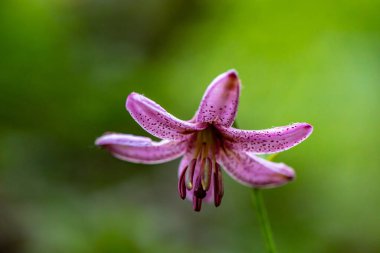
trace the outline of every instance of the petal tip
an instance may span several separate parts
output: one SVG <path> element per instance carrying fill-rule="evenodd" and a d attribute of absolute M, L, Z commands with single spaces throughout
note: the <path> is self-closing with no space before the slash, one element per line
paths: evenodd
<path fill-rule="evenodd" d="M 129 94 L 127 98 L 127 100 L 137 98 L 135 97 L 139 96 L 141 95 L 135 92 L 133 92 Z"/>
<path fill-rule="evenodd" d="M 128 111 L 129 111 L 130 103 L 131 103 L 131 99 L 133 99 L 133 95 L 135 94 L 132 93 L 128 95 L 126 99 L 125 106 Z"/>
<path fill-rule="evenodd" d="M 240 82 L 236 71 L 234 70 L 230 70 L 226 72 L 224 77 L 225 79 L 224 85 L 224 89 L 228 92 L 232 91 L 235 92 L 239 90 Z"/>
<path fill-rule="evenodd" d="M 295 178 L 296 177 L 295 172 L 292 168 L 283 163 L 278 164 L 280 165 L 279 171 L 279 175 L 288 181 L 293 181 Z"/>
<path fill-rule="evenodd" d="M 132 100 L 136 100 L 139 95 L 140 97 L 140 94 L 133 92 L 129 94 L 126 100 L 126 108 L 129 109 L 129 106 L 130 108 L 132 102 L 134 101 Z"/>
<path fill-rule="evenodd" d="M 96 139 L 94 144 L 97 146 L 103 146 L 104 144 L 104 140 L 103 136 L 101 136 Z"/>
<path fill-rule="evenodd" d="M 307 123 L 303 123 L 303 127 L 306 129 L 312 129 L 313 127 L 313 126 Z"/>
<path fill-rule="evenodd" d="M 106 132 L 95 140 L 95 145 L 98 146 L 102 147 L 106 145 L 110 144 L 109 141 L 111 138 L 112 140 L 112 136 L 116 134 L 114 132 L 110 132 L 108 131 Z"/>
<path fill-rule="evenodd" d="M 313 126 L 307 123 L 303 123 L 303 127 L 306 131 L 308 136 L 309 135 L 313 132 Z"/>
<path fill-rule="evenodd" d="M 230 77 L 228 78 L 232 78 L 237 79 L 238 78 L 238 74 L 236 70 L 234 69 L 232 69 L 226 72 L 226 76 Z"/>
<path fill-rule="evenodd" d="M 291 182 L 289 181 L 294 181 L 296 178 L 296 176 L 294 172 L 290 172 L 292 173 L 284 174 L 283 173 L 283 177 L 287 180 L 285 181 Z"/>
<path fill-rule="evenodd" d="M 133 116 L 139 108 L 146 106 L 152 106 L 152 102 L 147 101 L 147 99 L 142 95 L 138 93 L 134 92 L 133 92 L 129 94 L 126 100 L 125 106 L 128 112 Z"/>
<path fill-rule="evenodd" d="M 96 147 L 97 146 L 101 146 L 101 140 L 100 142 L 99 138 L 97 138 L 94 143 Z"/>
<path fill-rule="evenodd" d="M 306 138 L 310 136 L 310 135 L 313 131 L 313 126 L 311 124 L 305 123 L 296 123 L 295 126 L 296 124 L 295 128 L 299 130 L 301 134 L 302 131 L 302 133 L 305 139 Z"/>

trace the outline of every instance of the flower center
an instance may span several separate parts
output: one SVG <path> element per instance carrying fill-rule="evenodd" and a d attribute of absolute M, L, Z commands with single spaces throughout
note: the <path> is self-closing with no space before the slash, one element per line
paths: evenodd
<path fill-rule="evenodd" d="M 221 144 L 219 138 L 218 140 L 216 130 L 211 126 L 197 133 L 195 144 L 195 150 L 193 158 L 181 173 L 178 186 L 179 193 L 181 198 L 185 199 L 187 190 L 193 192 L 193 208 L 196 212 L 201 210 L 202 201 L 206 196 L 208 191 L 213 189 L 214 204 L 217 208 L 220 204 L 224 193 L 221 169 L 220 165 L 216 161 L 216 156 Z M 210 188 L 211 183 L 213 187 Z"/>

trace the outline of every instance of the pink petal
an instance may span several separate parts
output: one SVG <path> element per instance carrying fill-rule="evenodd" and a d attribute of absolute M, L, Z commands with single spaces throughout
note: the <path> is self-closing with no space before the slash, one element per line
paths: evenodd
<path fill-rule="evenodd" d="M 216 123 L 228 127 L 232 125 L 236 116 L 239 99 L 240 91 L 240 82 L 238 78 L 237 73 L 233 70 L 232 70 L 218 76 L 209 86 L 206 91 L 204 95 L 197 113 L 196 121 L 199 122 Z"/>
<path fill-rule="evenodd" d="M 112 133 L 110 134 L 106 134 L 98 138 L 95 143 L 97 145 L 105 148 L 111 152 L 116 157 L 122 160 L 138 163 L 153 164 L 161 163 L 175 159 L 182 155 L 185 151 L 187 146 L 187 140 L 179 141 L 171 141 L 165 140 L 158 142 L 154 142 L 149 138 L 123 134 Z"/>
<path fill-rule="evenodd" d="M 276 187 L 285 184 L 294 179 L 295 175 L 293 169 L 282 163 L 277 163 L 271 162 L 248 153 L 242 152 L 236 152 L 231 150 L 227 150 L 225 154 L 223 151 L 220 157 L 220 161 L 224 167 L 227 173 L 233 178 L 239 182 L 245 185 L 256 188 L 265 188 Z"/>
<path fill-rule="evenodd" d="M 217 127 L 224 137 L 226 145 L 232 149 L 250 152 L 257 154 L 266 154 L 280 152 L 291 148 L 297 145 L 309 137 L 313 130 L 312 126 L 306 123 L 296 123 L 291 125 L 256 131 L 252 130 L 241 130 L 233 128 L 229 128 Z"/>
<path fill-rule="evenodd" d="M 135 93 L 131 93 L 128 97 L 126 103 L 126 107 L 127 109 L 138 124 L 143 127 L 146 131 L 155 136 L 159 138 L 165 139 L 176 140 L 181 140 L 187 138 L 189 134 L 195 131 L 201 130 L 205 128 L 205 124 L 197 124 L 184 121 L 178 119 L 164 110 L 164 109 L 153 101 L 139 94 Z"/>
<path fill-rule="evenodd" d="M 187 151 L 183 157 L 180 163 L 178 172 L 178 176 L 179 178 L 183 171 L 190 162 L 194 157 L 194 153 L 192 149 L 189 150 L 191 151 Z M 213 202 L 214 196 L 213 177 L 211 177 L 211 182 L 210 187 L 207 192 L 205 198 L 201 200 L 208 203 Z M 193 202 L 193 189 L 189 191 L 190 190 L 186 189 L 186 197 L 189 201 Z M 194 171 L 194 182 L 200 171 L 199 166 L 196 166 L 195 170 Z"/>

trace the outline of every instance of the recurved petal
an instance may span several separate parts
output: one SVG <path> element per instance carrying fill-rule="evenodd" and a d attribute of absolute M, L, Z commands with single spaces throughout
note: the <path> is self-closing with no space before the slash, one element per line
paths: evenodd
<path fill-rule="evenodd" d="M 217 127 L 224 137 L 226 145 L 233 149 L 243 151 L 251 152 L 257 154 L 266 154 L 280 152 L 291 148 L 297 145 L 306 139 L 313 132 L 313 128 L 310 124 L 304 123 L 295 123 L 295 124 L 263 130 L 242 130 L 233 128 Z"/>
<path fill-rule="evenodd" d="M 233 124 L 237 111 L 240 93 L 240 81 L 235 70 L 231 70 L 220 75 L 210 84 L 205 93 L 203 97 L 199 108 L 197 113 L 196 120 L 198 122 L 216 123 L 228 127 Z"/>
<path fill-rule="evenodd" d="M 160 106 L 153 101 L 147 98 L 142 95 L 135 93 L 131 93 L 128 97 L 126 103 L 126 107 L 129 112 L 136 122 L 148 132 L 153 135 L 159 138 L 173 140 L 181 140 L 186 138 L 192 133 L 196 131 L 204 129 L 206 127 L 205 124 L 201 124 L 184 121 L 178 119 L 166 111 Z"/>
<path fill-rule="evenodd" d="M 165 140 L 158 142 L 153 141 L 149 138 L 130 135 L 126 134 L 110 133 L 111 134 L 106 134 L 98 138 L 95 143 L 97 145 L 105 148 L 113 154 L 116 158 L 127 161 L 136 163 L 153 164 L 161 163 L 175 159 L 184 154 L 187 146 L 187 140 L 177 141 L 173 141 Z"/>
<path fill-rule="evenodd" d="M 295 175 L 293 169 L 282 163 L 274 163 L 245 152 L 237 152 L 228 150 L 227 153 L 223 152 L 220 157 L 221 163 L 228 174 L 237 181 L 245 185 L 256 188 L 267 188 L 276 187 L 285 184 L 294 179 Z"/>

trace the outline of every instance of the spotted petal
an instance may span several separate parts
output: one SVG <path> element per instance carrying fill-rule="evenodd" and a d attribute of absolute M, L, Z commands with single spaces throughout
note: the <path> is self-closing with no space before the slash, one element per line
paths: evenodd
<path fill-rule="evenodd" d="M 138 124 L 143 127 L 146 131 L 159 138 L 173 140 L 180 140 L 188 138 L 189 134 L 193 133 L 195 131 L 201 130 L 205 128 L 204 124 L 191 123 L 189 122 L 180 120 L 170 114 L 166 111 L 160 106 L 153 101 L 139 94 L 135 93 L 131 93 L 128 97 L 126 103 L 126 107 L 127 109 Z"/>
<path fill-rule="evenodd" d="M 235 119 L 236 114 L 239 100 L 240 90 L 240 82 L 238 78 L 237 73 L 233 70 L 232 70 L 218 76 L 209 86 L 206 91 L 204 95 L 197 113 L 196 120 L 197 122 L 201 122 L 214 123 L 222 125 L 228 127 L 232 125 Z"/>
<path fill-rule="evenodd" d="M 149 164 L 154 164 L 161 163 L 175 159 L 182 155 L 185 151 L 187 146 L 187 140 L 177 141 L 173 141 L 165 140 L 158 142 L 153 141 L 149 138 L 123 134 L 112 133 L 110 134 L 106 134 L 98 138 L 95 143 L 97 145 L 105 148 L 111 152 L 116 158 L 131 162 Z"/>
<path fill-rule="evenodd" d="M 280 152 L 291 148 L 297 145 L 306 139 L 311 134 L 313 130 L 312 126 L 306 123 L 296 123 L 291 125 L 256 131 L 254 130 L 243 130 L 232 128 L 217 127 L 225 138 L 226 145 L 236 150 L 251 152 L 258 154 L 266 154 Z"/>
<path fill-rule="evenodd" d="M 282 163 L 277 163 L 271 162 L 248 153 L 242 152 L 237 152 L 230 150 L 221 153 L 220 161 L 229 175 L 236 180 L 241 183 L 248 186 L 258 188 L 265 188 L 276 187 L 287 183 L 292 180 L 295 176 L 293 169 Z"/>

